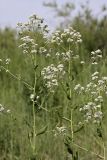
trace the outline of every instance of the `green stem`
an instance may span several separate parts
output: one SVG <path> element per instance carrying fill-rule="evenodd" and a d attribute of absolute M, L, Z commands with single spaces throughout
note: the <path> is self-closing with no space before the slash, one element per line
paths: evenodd
<path fill-rule="evenodd" d="M 11 76 L 15 79 L 22 82 L 24 84 L 30 89 L 32 90 L 32 86 L 20 78 L 15 75 L 3 66 L 0 66 L 0 67 L 8 73 L 11 75 L 9 76 Z"/>
<path fill-rule="evenodd" d="M 69 66 L 68 70 L 69 76 L 69 88 L 70 86 L 69 94 L 70 100 L 71 98 L 71 86 L 70 88 L 71 84 L 71 58 L 69 61 Z M 69 46 L 69 52 L 70 50 L 70 44 Z"/>
<path fill-rule="evenodd" d="M 71 92 L 72 94 L 71 89 L 71 60 L 69 60 L 69 66 L 68 70 L 69 76 L 69 96 L 71 100 Z M 73 109 L 71 107 L 71 122 L 70 120 L 71 124 L 71 131 L 72 141 L 73 143 L 74 137 L 73 124 Z M 70 44 L 69 46 L 69 52 L 70 50 Z M 70 104 L 71 104 L 71 103 L 70 102 Z"/>
<path fill-rule="evenodd" d="M 36 145 L 35 147 L 36 135 L 36 126 L 35 122 L 36 122 L 35 109 L 35 99 L 33 99 L 33 153 L 35 153 L 35 149 Z M 36 94 L 36 83 L 37 79 L 36 75 L 36 71 L 35 70 L 34 80 L 34 84 L 33 93 L 34 97 Z M 36 54 L 35 56 L 35 66 L 36 64 Z"/>
<path fill-rule="evenodd" d="M 105 144 L 103 142 L 104 152 L 104 160 L 106 160 L 106 151 Z"/>
<path fill-rule="evenodd" d="M 73 109 L 71 109 L 71 131 L 72 139 L 72 143 L 74 141 L 74 137 L 73 124 Z"/>
<path fill-rule="evenodd" d="M 95 155 L 101 159 L 104 159 L 105 160 L 104 157 L 96 153 L 85 148 L 80 146 L 80 145 L 74 143 L 75 146 L 87 152 L 89 152 L 93 154 L 94 155 Z"/>

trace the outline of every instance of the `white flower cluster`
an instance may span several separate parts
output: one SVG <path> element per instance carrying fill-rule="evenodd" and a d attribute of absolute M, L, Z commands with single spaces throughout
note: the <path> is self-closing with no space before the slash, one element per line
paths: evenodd
<path fill-rule="evenodd" d="M 47 49 L 44 47 L 40 47 L 39 49 L 39 53 L 42 54 L 47 54 Z"/>
<path fill-rule="evenodd" d="M 32 102 L 33 101 L 37 102 L 40 97 L 39 96 L 35 96 L 32 92 L 32 94 L 30 94 L 30 98 Z"/>
<path fill-rule="evenodd" d="M 3 64 L 9 65 L 11 61 L 11 60 L 12 59 L 8 58 L 4 60 L 0 59 L 0 64 L 5 63 Z"/>
<path fill-rule="evenodd" d="M 86 104 L 81 108 L 80 107 L 80 112 L 84 112 L 85 113 L 84 116 L 84 121 L 88 123 L 88 122 L 99 123 L 100 123 L 101 119 L 102 121 L 103 114 L 101 110 L 101 104 L 98 104 L 94 102 L 89 102 Z"/>
<path fill-rule="evenodd" d="M 56 86 L 58 86 L 58 79 L 61 79 L 65 73 L 63 64 L 60 64 L 56 66 L 53 64 L 51 64 L 51 65 L 44 68 L 43 69 L 41 72 L 41 76 L 42 74 L 44 81 L 45 79 L 45 84 L 48 89 L 52 92 L 54 92 L 55 85 Z"/>
<path fill-rule="evenodd" d="M 86 96 L 87 102 L 89 98 L 89 102 L 82 107 L 80 109 L 81 112 L 84 112 L 85 121 L 87 122 L 92 121 L 95 123 L 99 123 L 102 119 L 103 115 L 102 111 L 102 107 L 104 99 L 103 96 L 107 94 L 107 77 L 100 77 L 99 72 L 98 71 L 94 72 L 91 76 L 91 82 L 90 82 L 84 87 L 83 87 L 79 84 L 76 85 L 74 89 L 77 93 L 82 94 L 82 96 Z M 91 103 L 90 101 L 91 99 Z"/>
<path fill-rule="evenodd" d="M 32 15 L 34 16 L 29 17 L 29 21 L 26 23 L 18 23 L 19 33 L 19 35 L 21 35 L 20 41 L 21 39 L 22 43 L 19 47 L 20 48 L 22 48 L 23 49 L 23 53 L 26 54 L 34 54 L 39 53 L 43 52 L 42 53 L 46 52 L 46 49 L 43 47 L 38 48 L 38 44 L 36 43 L 35 42 L 35 38 L 33 36 L 35 32 L 36 33 L 42 33 L 42 36 L 45 36 L 42 38 L 46 38 L 46 35 L 48 31 L 47 27 L 48 26 L 44 24 L 44 20 L 36 15 Z M 31 34 L 32 32 L 33 34 Z"/>
<path fill-rule="evenodd" d="M 59 53 L 58 51 L 56 54 L 57 58 L 62 58 L 62 60 L 67 61 L 69 61 L 73 56 L 73 51 L 69 50 L 70 51 Z"/>
<path fill-rule="evenodd" d="M 3 106 L 0 104 L 0 112 L 3 112 L 5 110 Z"/>
<path fill-rule="evenodd" d="M 0 105 L 0 114 L 5 113 L 10 113 L 10 112 L 9 108 L 7 111 L 1 103 Z"/>
<path fill-rule="evenodd" d="M 92 63 L 93 65 L 97 65 L 98 64 L 98 60 L 102 58 L 102 54 L 101 50 L 97 49 L 99 50 L 93 51 L 92 50 L 91 55 Z"/>
<path fill-rule="evenodd" d="M 0 73 L 2 71 L 9 72 L 9 65 L 11 61 L 11 59 L 9 58 L 5 59 L 0 59 Z"/>
<path fill-rule="evenodd" d="M 84 87 L 82 86 L 80 85 L 82 84 L 77 84 L 74 89 L 76 92 L 80 94 L 81 93 L 84 91 Z"/>
<path fill-rule="evenodd" d="M 61 135 L 65 135 L 67 132 L 67 128 L 64 126 L 60 126 L 62 127 L 56 127 L 55 132 L 54 136 L 55 135 L 56 136 Z"/>
<path fill-rule="evenodd" d="M 11 58 L 7 58 L 6 61 L 6 65 L 9 65 L 11 60 L 9 59 Z"/>
<path fill-rule="evenodd" d="M 22 44 L 18 47 L 23 49 L 23 53 L 26 54 L 30 54 L 28 53 L 33 54 L 37 53 L 36 47 L 39 45 L 35 44 L 34 39 L 30 38 L 30 36 L 25 36 L 21 38 Z"/>
<path fill-rule="evenodd" d="M 85 63 L 85 61 L 80 61 L 80 64 L 84 65 Z"/>
<path fill-rule="evenodd" d="M 91 82 L 90 82 L 86 85 L 87 86 L 82 88 L 84 88 L 84 92 L 89 94 L 90 92 L 92 96 L 95 95 L 99 95 L 99 93 L 102 94 L 104 93 L 105 95 L 107 91 L 107 77 L 101 77 L 100 79 L 99 72 L 95 71 L 97 72 L 94 72 L 91 76 Z M 78 91 L 79 94 L 81 91 L 81 87 L 83 87 L 79 84 L 75 86 L 74 90 Z"/>
<path fill-rule="evenodd" d="M 21 34 L 26 31 L 30 32 L 29 31 L 31 32 L 32 30 L 34 32 L 35 31 L 39 31 L 44 32 L 44 33 L 49 31 L 47 27 L 49 27 L 45 24 L 44 23 L 44 19 L 40 17 L 38 17 L 38 16 L 34 14 L 35 15 L 33 15 L 29 17 L 29 21 L 26 23 L 19 23 L 17 24 L 17 28 L 19 28 L 20 32 L 19 33 Z"/>
<path fill-rule="evenodd" d="M 95 71 L 97 72 L 94 72 L 91 76 L 93 81 L 94 80 L 95 80 L 99 78 L 98 74 L 99 76 L 99 72 Z"/>
<path fill-rule="evenodd" d="M 72 50 L 68 50 L 70 51 L 63 52 L 59 53 L 61 52 L 57 52 L 56 55 L 57 58 L 67 62 L 67 61 L 79 59 L 79 55 L 74 55 Z"/>
<path fill-rule="evenodd" d="M 86 91 L 92 90 L 91 91 L 93 90 L 94 91 L 98 94 L 100 93 L 101 95 L 102 92 L 105 93 L 107 92 L 107 77 L 101 77 L 100 79 L 99 72 L 95 71 L 97 72 L 93 73 L 91 77 L 92 81 L 93 82 L 90 82 L 87 86 Z"/>
<path fill-rule="evenodd" d="M 78 44 L 76 43 L 81 43 L 82 42 L 81 35 L 80 33 L 75 30 L 71 27 L 67 28 L 69 29 L 64 29 L 64 31 L 63 32 L 58 30 L 58 31 L 55 32 L 52 37 L 51 42 L 56 44 L 59 45 L 63 45 L 61 44 L 65 42 L 66 43 L 67 41 L 68 45 L 70 43 Z"/>

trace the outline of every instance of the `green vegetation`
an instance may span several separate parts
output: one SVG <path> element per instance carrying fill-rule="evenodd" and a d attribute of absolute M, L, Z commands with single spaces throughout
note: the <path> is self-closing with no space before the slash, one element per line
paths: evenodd
<path fill-rule="evenodd" d="M 93 17 L 89 8 L 82 6 L 84 9 L 83 13 L 79 13 L 72 21 L 72 26 L 70 22 L 65 20 L 65 25 L 66 29 L 60 28 L 51 35 L 48 34 L 48 27 L 44 24 L 44 20 L 34 15 L 30 17 L 28 23 L 23 24 L 19 22 L 17 31 L 6 27 L 4 30 L 0 30 L 0 160 L 79 160 L 96 160 L 101 159 L 106 160 L 107 156 L 107 137 L 106 133 L 107 129 L 107 111 L 106 107 L 107 101 L 107 69 L 106 71 L 107 63 L 107 46 L 106 42 L 107 36 L 107 20 L 106 16 L 99 19 Z M 70 16 L 70 9 L 73 10 L 75 6 L 69 5 L 65 5 L 65 13 L 56 14 L 59 16 Z M 54 4 L 53 6 L 58 8 L 57 4 Z M 68 23 L 70 27 L 66 27 Z"/>

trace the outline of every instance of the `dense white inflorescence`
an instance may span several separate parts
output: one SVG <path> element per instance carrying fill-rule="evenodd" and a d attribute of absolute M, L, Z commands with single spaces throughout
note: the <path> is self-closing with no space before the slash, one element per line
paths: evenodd
<path fill-rule="evenodd" d="M 104 98 L 103 100 L 103 95 L 106 95 L 107 89 L 107 77 L 101 77 L 99 76 L 99 72 L 95 71 L 97 72 L 94 72 L 91 76 L 91 82 L 90 82 L 84 87 L 83 87 L 79 84 L 76 85 L 74 89 L 78 94 L 82 94 L 83 97 L 84 95 L 84 93 L 86 97 L 89 97 L 86 99 L 90 99 L 92 101 L 89 101 L 79 109 L 81 111 L 79 112 L 84 112 L 84 117 L 85 122 L 89 122 L 92 121 L 94 123 L 100 123 L 103 117 L 103 114 L 102 109 Z"/>
<path fill-rule="evenodd" d="M 58 87 L 58 79 L 64 78 L 63 77 L 65 73 L 64 69 L 64 65 L 62 64 L 60 64 L 56 66 L 53 64 L 51 64 L 51 65 L 44 68 L 43 69 L 41 72 L 41 76 L 42 75 L 45 82 L 46 87 L 47 87 L 52 93 L 57 85 Z"/>
<path fill-rule="evenodd" d="M 102 58 L 102 54 L 101 50 L 97 49 L 99 50 L 93 51 L 92 50 L 91 55 L 92 65 L 97 65 L 99 60 Z"/>
<path fill-rule="evenodd" d="M 80 33 L 75 30 L 71 27 L 67 28 L 69 29 L 64 29 L 64 31 L 57 30 L 53 35 L 51 41 L 53 43 L 58 45 L 59 46 L 63 44 L 64 43 L 72 44 L 70 43 L 75 44 L 77 44 L 82 42 L 81 35 Z"/>

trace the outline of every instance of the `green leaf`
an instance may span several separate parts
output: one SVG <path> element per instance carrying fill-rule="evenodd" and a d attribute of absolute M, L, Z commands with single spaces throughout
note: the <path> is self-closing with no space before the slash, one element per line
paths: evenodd
<path fill-rule="evenodd" d="M 36 135 L 37 136 L 38 136 L 45 133 L 46 132 L 48 127 L 46 126 L 40 130 Z"/>
<path fill-rule="evenodd" d="M 35 72 L 36 71 L 38 67 L 38 65 L 37 65 L 35 66 L 34 67 Z"/>
<path fill-rule="evenodd" d="M 81 126 L 81 127 L 74 131 L 74 133 L 76 133 L 80 131 L 85 127 L 83 126 Z"/>

